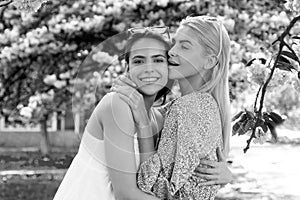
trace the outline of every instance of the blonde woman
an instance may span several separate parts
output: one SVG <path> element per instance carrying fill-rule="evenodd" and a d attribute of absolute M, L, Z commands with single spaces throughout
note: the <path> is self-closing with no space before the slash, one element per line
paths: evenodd
<path fill-rule="evenodd" d="M 219 147 L 227 157 L 229 151 L 230 121 L 228 76 L 230 41 L 227 31 L 216 18 L 205 16 L 189 17 L 182 21 L 173 39 L 173 45 L 169 52 L 169 79 L 178 80 L 182 96 L 168 104 L 163 110 L 162 114 L 165 118 L 164 125 L 157 150 L 156 150 L 149 121 L 139 117 L 141 110 L 137 101 L 129 92 L 132 88 L 128 86 L 116 87 L 112 90 L 122 93 L 122 98 L 129 104 L 135 114 L 135 121 L 142 125 L 143 130 L 138 132 L 141 164 L 138 173 L 138 185 L 140 189 L 161 199 L 214 199 L 221 185 L 211 183 L 221 183 L 220 176 L 215 175 L 214 168 L 207 168 L 205 164 L 201 170 L 209 175 L 198 176 L 194 172 L 200 163 L 216 166 L 217 156 L 216 152 Z"/>

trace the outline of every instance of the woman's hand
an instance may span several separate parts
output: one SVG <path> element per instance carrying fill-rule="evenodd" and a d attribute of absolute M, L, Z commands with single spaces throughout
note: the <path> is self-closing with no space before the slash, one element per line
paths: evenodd
<path fill-rule="evenodd" d="M 220 184 L 224 185 L 233 181 L 233 175 L 229 168 L 224 155 L 223 152 L 221 152 L 220 148 L 217 148 L 217 152 L 218 162 L 214 161 L 205 160 L 201 160 L 200 164 L 208 165 L 209 166 L 213 168 L 206 168 L 200 167 L 198 166 L 195 170 L 195 175 L 201 178 L 203 178 L 207 180 L 207 181 L 200 184 L 201 185 L 209 185 Z"/>
<path fill-rule="evenodd" d="M 123 74 L 117 77 L 114 81 L 112 85 L 112 89 L 111 90 L 116 87 L 121 86 L 129 86 L 135 88 L 136 88 L 136 84 L 129 78 L 127 73 L 126 73 L 124 74 Z"/>
<path fill-rule="evenodd" d="M 148 116 L 148 114 L 146 110 L 143 96 L 135 89 L 130 86 L 122 86 L 114 85 L 111 90 L 118 93 L 121 99 L 125 101 L 130 107 L 132 112 L 136 127 L 141 129 L 143 128 L 150 127 L 150 120 Z"/>

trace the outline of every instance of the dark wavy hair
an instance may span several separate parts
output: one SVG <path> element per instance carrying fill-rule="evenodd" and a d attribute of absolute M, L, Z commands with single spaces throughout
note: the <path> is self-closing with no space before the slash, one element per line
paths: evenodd
<path fill-rule="evenodd" d="M 127 64 L 129 66 L 129 57 L 130 55 L 131 49 L 134 44 L 135 43 L 141 39 L 150 38 L 150 39 L 154 39 L 160 42 L 164 45 L 166 49 L 166 53 L 167 59 L 169 58 L 168 53 L 169 48 L 170 50 L 171 44 L 164 39 L 160 34 L 157 34 L 153 32 L 146 30 L 145 32 L 141 33 L 135 33 L 131 35 L 130 36 L 125 46 L 124 58 Z M 170 89 L 172 86 L 174 81 L 173 80 L 169 80 L 166 86 L 165 86 L 159 91 L 158 92 L 156 96 L 155 101 L 162 99 L 162 104 L 164 104 L 165 103 L 167 94 L 171 91 Z M 130 68 L 128 66 L 127 70 L 128 71 L 129 69 Z"/>

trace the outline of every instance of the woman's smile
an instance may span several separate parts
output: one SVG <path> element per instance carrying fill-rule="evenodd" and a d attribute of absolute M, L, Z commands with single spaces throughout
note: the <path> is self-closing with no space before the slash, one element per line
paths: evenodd
<path fill-rule="evenodd" d="M 157 81 L 158 79 L 159 81 L 159 77 L 144 77 L 140 78 L 140 82 L 141 81 L 145 83 L 153 83 Z"/>

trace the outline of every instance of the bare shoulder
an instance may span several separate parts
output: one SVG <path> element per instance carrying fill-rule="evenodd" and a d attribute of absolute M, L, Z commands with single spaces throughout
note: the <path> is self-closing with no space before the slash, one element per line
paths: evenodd
<path fill-rule="evenodd" d="M 128 132 L 133 132 L 132 130 L 134 126 L 134 121 L 131 110 L 128 104 L 120 98 L 118 94 L 114 92 L 112 92 L 105 95 L 98 104 L 95 109 L 95 111 L 97 114 L 99 119 L 104 126 L 105 127 L 111 127 L 113 126 L 122 127 L 122 130 Z"/>
<path fill-rule="evenodd" d="M 120 98 L 118 94 L 114 92 L 110 92 L 105 95 L 97 105 L 95 109 L 96 111 L 101 113 L 101 116 L 106 116 L 104 115 L 112 112 L 115 114 L 117 114 L 113 112 L 118 112 L 124 114 L 130 114 L 131 116 L 131 111 L 129 105 Z"/>

